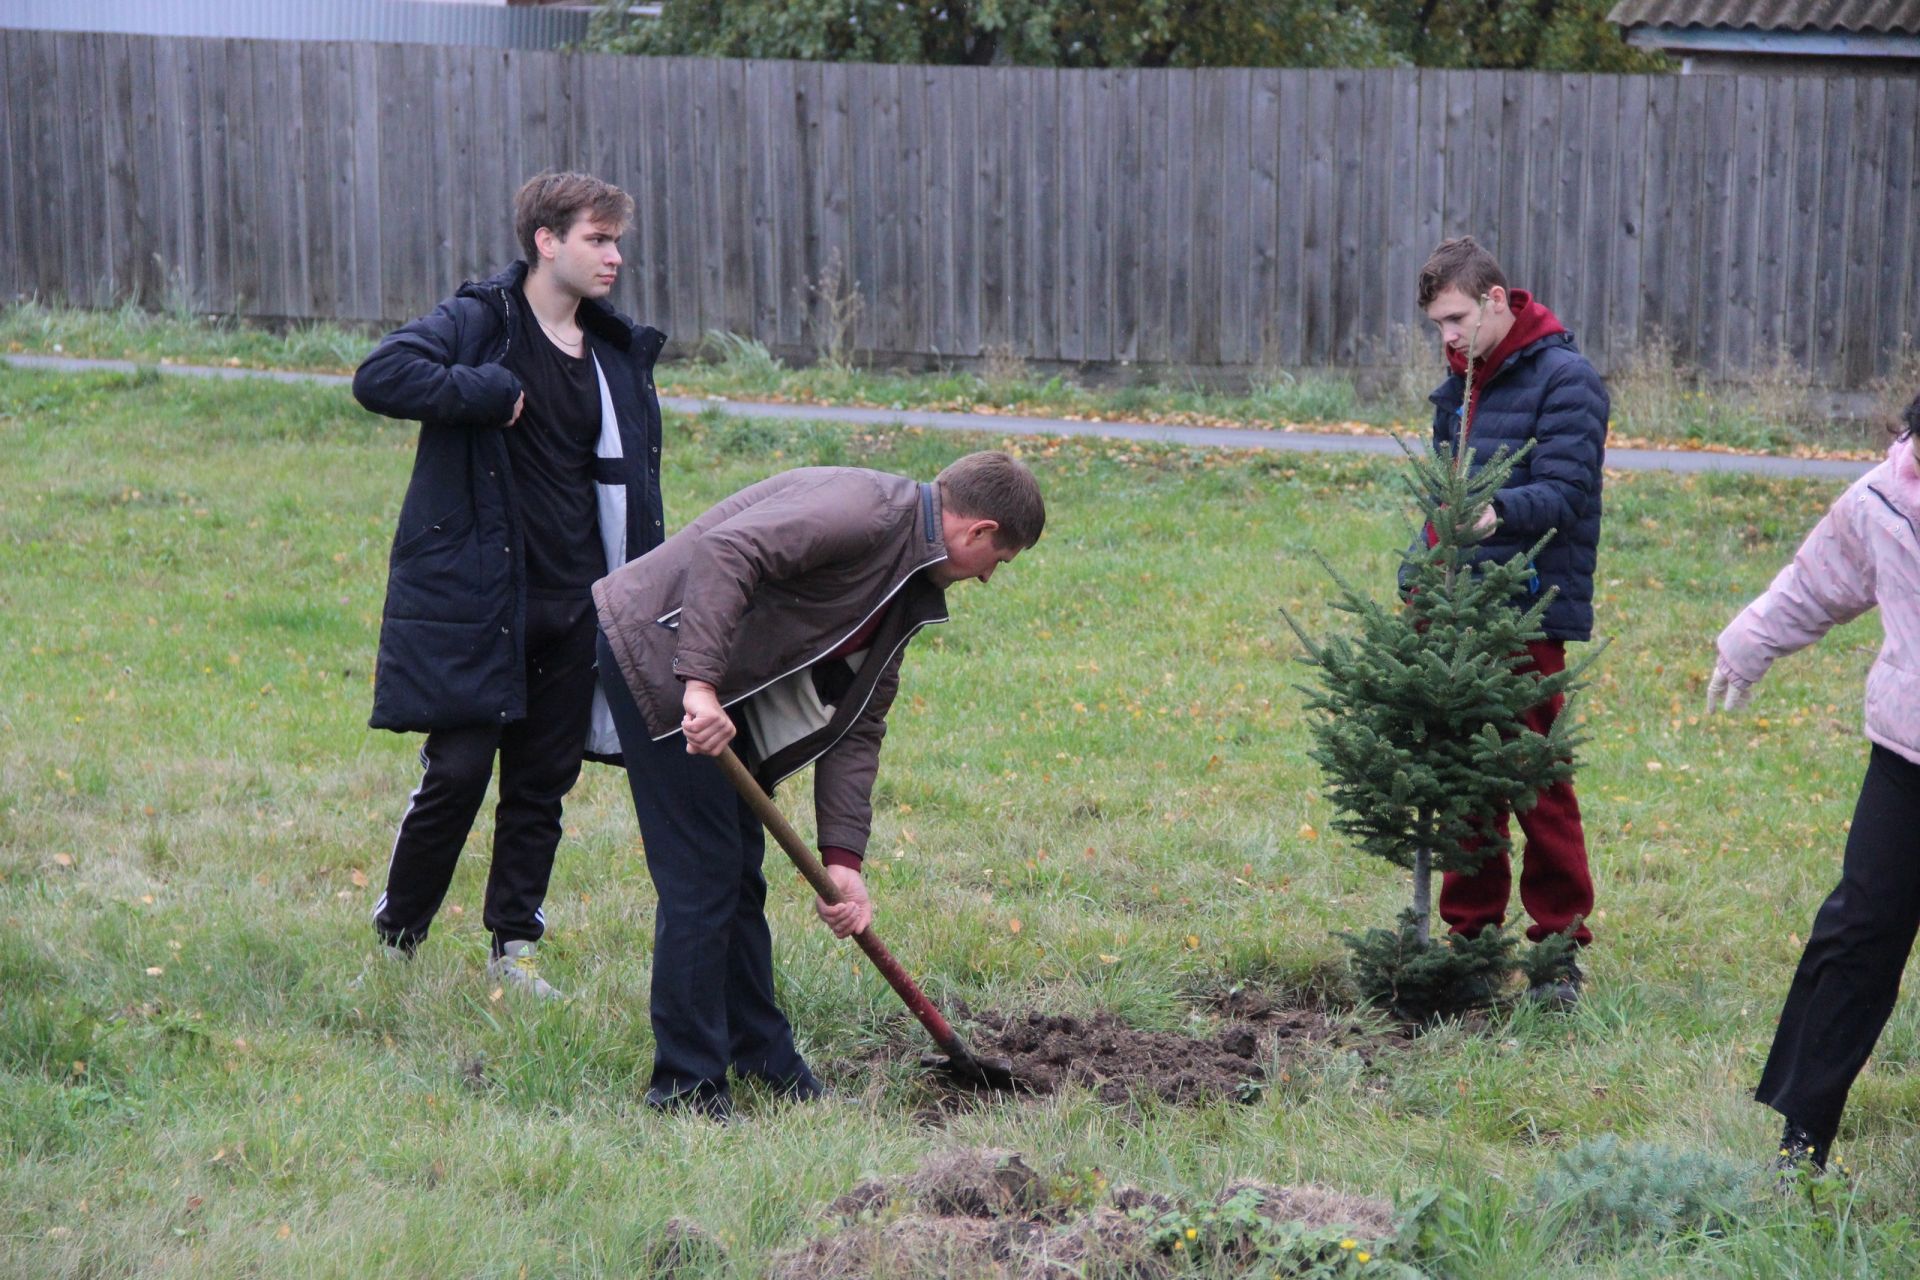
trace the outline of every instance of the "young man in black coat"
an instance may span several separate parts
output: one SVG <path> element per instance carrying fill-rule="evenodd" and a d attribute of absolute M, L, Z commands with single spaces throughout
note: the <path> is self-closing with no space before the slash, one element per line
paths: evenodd
<path fill-rule="evenodd" d="M 659 484 L 661 425 L 652 367 L 666 336 L 623 317 L 605 303 L 622 262 L 616 242 L 632 218 L 633 203 L 621 190 L 586 174 L 561 173 L 534 177 L 515 198 L 515 231 L 526 257 L 487 281 L 467 284 L 437 309 L 384 338 L 355 374 L 355 397 L 371 411 L 422 422 L 414 467 L 392 547 L 376 671 L 372 727 L 427 734 L 421 753 L 424 775 L 401 820 L 373 926 L 395 955 L 410 955 L 429 932 L 499 757 L 500 787 L 483 918 L 492 940 L 491 977 L 539 997 L 557 994 L 535 971 L 535 946 L 546 928 L 542 908 L 561 828 L 562 803 L 587 753 L 618 754 L 610 717 L 595 691 L 593 581 L 662 541 Z"/>
<path fill-rule="evenodd" d="M 1476 466 L 1504 447 L 1511 453 L 1532 444 L 1484 515 L 1477 557 L 1504 561 L 1525 551 L 1550 530 L 1554 535 L 1534 559 L 1533 591 L 1556 590 L 1543 618 L 1544 639 L 1526 646 L 1533 666 L 1544 677 L 1565 670 L 1565 644 L 1591 639 L 1593 584 L 1602 511 L 1602 468 L 1610 408 L 1602 380 L 1553 313 L 1523 290 L 1511 289 L 1496 259 L 1469 236 L 1438 245 L 1419 276 L 1418 304 L 1439 332 L 1452 375 L 1432 394 L 1434 441 L 1468 449 Z M 1519 821 L 1526 838 L 1519 892 L 1533 941 L 1575 927 L 1575 941 L 1588 946 L 1594 894 L 1580 812 L 1571 781 L 1547 788 Z M 1454 932 L 1471 935 L 1504 921 L 1511 884 L 1510 861 L 1499 855 L 1473 875 L 1444 875 L 1439 910 Z M 1571 1005 L 1579 996 L 1580 970 L 1570 978 L 1534 991 L 1535 997 Z M 1526 724 L 1544 735 L 1562 709 L 1564 698 L 1557 697 L 1528 711 Z"/>

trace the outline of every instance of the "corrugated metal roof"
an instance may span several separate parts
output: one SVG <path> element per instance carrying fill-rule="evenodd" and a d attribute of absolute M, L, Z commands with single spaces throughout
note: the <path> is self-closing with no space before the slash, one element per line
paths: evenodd
<path fill-rule="evenodd" d="M 1840 32 L 1920 35 L 1920 0 L 1621 0 L 1608 15 L 1609 21 L 1625 26 L 1716 27 L 1770 31 Z"/>
<path fill-rule="evenodd" d="M 584 11 L 537 7 L 397 0 L 304 0 L 300 3 L 262 3 L 258 0 L 0 0 L 0 27 L 149 35 L 301 40 L 349 40 L 534 49 L 548 49 L 583 40 L 590 15 Z"/>

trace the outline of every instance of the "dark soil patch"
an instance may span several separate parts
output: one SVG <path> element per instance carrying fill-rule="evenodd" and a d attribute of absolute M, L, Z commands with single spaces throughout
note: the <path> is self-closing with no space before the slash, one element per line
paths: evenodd
<path fill-rule="evenodd" d="M 1398 1036 L 1360 1033 L 1335 1022 L 1324 1009 L 1283 1006 L 1257 992 L 1241 989 L 1206 1002 L 1223 1020 L 1206 1036 L 1134 1029 L 1107 1011 L 1084 1019 L 1033 1012 L 1012 1016 L 990 1011 L 972 1015 L 969 1042 L 977 1056 L 1007 1058 L 1019 1093 L 1043 1097 L 1070 1087 L 1088 1088 L 1103 1103 L 1118 1105 L 1150 1097 L 1181 1106 L 1219 1100 L 1256 1101 L 1268 1083 L 1268 1070 L 1286 1071 L 1292 1061 L 1329 1046 L 1356 1051 L 1366 1063 L 1404 1042 Z M 926 1077 L 937 1092 L 935 1106 L 921 1117 L 931 1122 L 983 1098 L 1001 1096 L 939 1071 Z"/>
<path fill-rule="evenodd" d="M 1017 1084 L 1026 1092 L 1047 1096 L 1070 1084 L 1089 1088 L 1105 1103 L 1122 1103 L 1135 1096 L 1154 1096 L 1174 1104 L 1218 1098 L 1248 1101 L 1258 1096 L 1266 1070 L 1259 1059 L 1260 1037 L 1250 1026 L 1230 1025 L 1205 1041 L 1174 1033 L 1135 1030 L 1108 1012 L 1084 1020 L 1035 1012 L 1016 1018 L 982 1014 L 976 1052 L 1009 1058 Z"/>
<path fill-rule="evenodd" d="M 1397 1228 L 1391 1204 L 1316 1187 L 1279 1187 L 1237 1182 L 1212 1202 L 1217 1207 L 1237 1197 L 1258 1217 L 1246 1219 L 1249 1234 L 1282 1222 L 1333 1233 L 1302 1245 L 1297 1259 L 1266 1257 L 1251 1234 L 1199 1238 L 1163 1230 L 1163 1216 L 1173 1214 L 1181 1221 L 1205 1222 L 1207 1205 L 1186 1205 L 1132 1188 L 1100 1188 L 1091 1196 L 1083 1179 L 1076 1194 L 1062 1198 L 1056 1191 L 1070 1180 L 1044 1178 L 1013 1151 L 978 1149 L 937 1154 L 910 1177 L 862 1182 L 828 1206 L 826 1232 L 807 1245 L 775 1259 L 772 1274 L 778 1279 L 939 1275 L 964 1280 L 1059 1280 L 1107 1277 L 1154 1280 L 1192 1274 L 1195 1261 L 1184 1241 L 1208 1245 L 1223 1274 L 1257 1265 L 1262 1274 L 1301 1274 L 1330 1252 L 1337 1256 L 1341 1234 L 1372 1242 L 1388 1240 Z"/>

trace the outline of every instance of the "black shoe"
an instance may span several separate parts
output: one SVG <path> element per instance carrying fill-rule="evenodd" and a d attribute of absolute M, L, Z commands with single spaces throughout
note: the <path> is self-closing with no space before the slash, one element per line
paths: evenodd
<path fill-rule="evenodd" d="M 1785 1123 L 1778 1153 L 1770 1165 L 1770 1172 L 1776 1177 L 1776 1188 L 1783 1194 L 1791 1193 L 1798 1184 L 1802 1171 L 1816 1177 L 1823 1175 L 1826 1170 L 1828 1144 L 1818 1140 L 1807 1130 L 1789 1119 Z"/>
<path fill-rule="evenodd" d="M 766 1082 L 776 1097 L 785 1102 L 805 1103 L 831 1098 L 832 1092 L 809 1071 L 803 1071 L 801 1075 L 785 1081 L 770 1080 Z"/>
<path fill-rule="evenodd" d="M 1575 1007 L 1581 998 L 1584 975 L 1577 964 L 1569 963 L 1567 972 L 1559 978 L 1533 985 L 1527 992 L 1527 1000 L 1567 1011 Z"/>
<path fill-rule="evenodd" d="M 845 1096 L 838 1090 L 826 1086 L 804 1066 L 798 1075 L 787 1077 L 774 1077 L 756 1074 L 747 1074 L 742 1077 L 765 1089 L 773 1102 L 781 1104 L 806 1104 L 846 1100 Z"/>
<path fill-rule="evenodd" d="M 702 1083 L 691 1088 L 674 1091 L 655 1086 L 647 1091 L 644 1101 L 647 1108 L 663 1114 L 692 1114 L 723 1123 L 731 1120 L 733 1113 L 730 1095 L 725 1089 Z"/>

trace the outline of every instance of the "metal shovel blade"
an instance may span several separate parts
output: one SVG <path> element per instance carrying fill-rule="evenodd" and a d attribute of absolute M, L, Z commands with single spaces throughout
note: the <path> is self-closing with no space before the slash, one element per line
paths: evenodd
<path fill-rule="evenodd" d="M 961 1082 L 982 1088 L 1004 1092 L 1016 1091 L 1019 1087 L 1009 1059 L 1002 1057 L 976 1055 L 963 1047 L 958 1054 L 924 1053 L 919 1060 L 921 1067 L 953 1077 Z"/>

